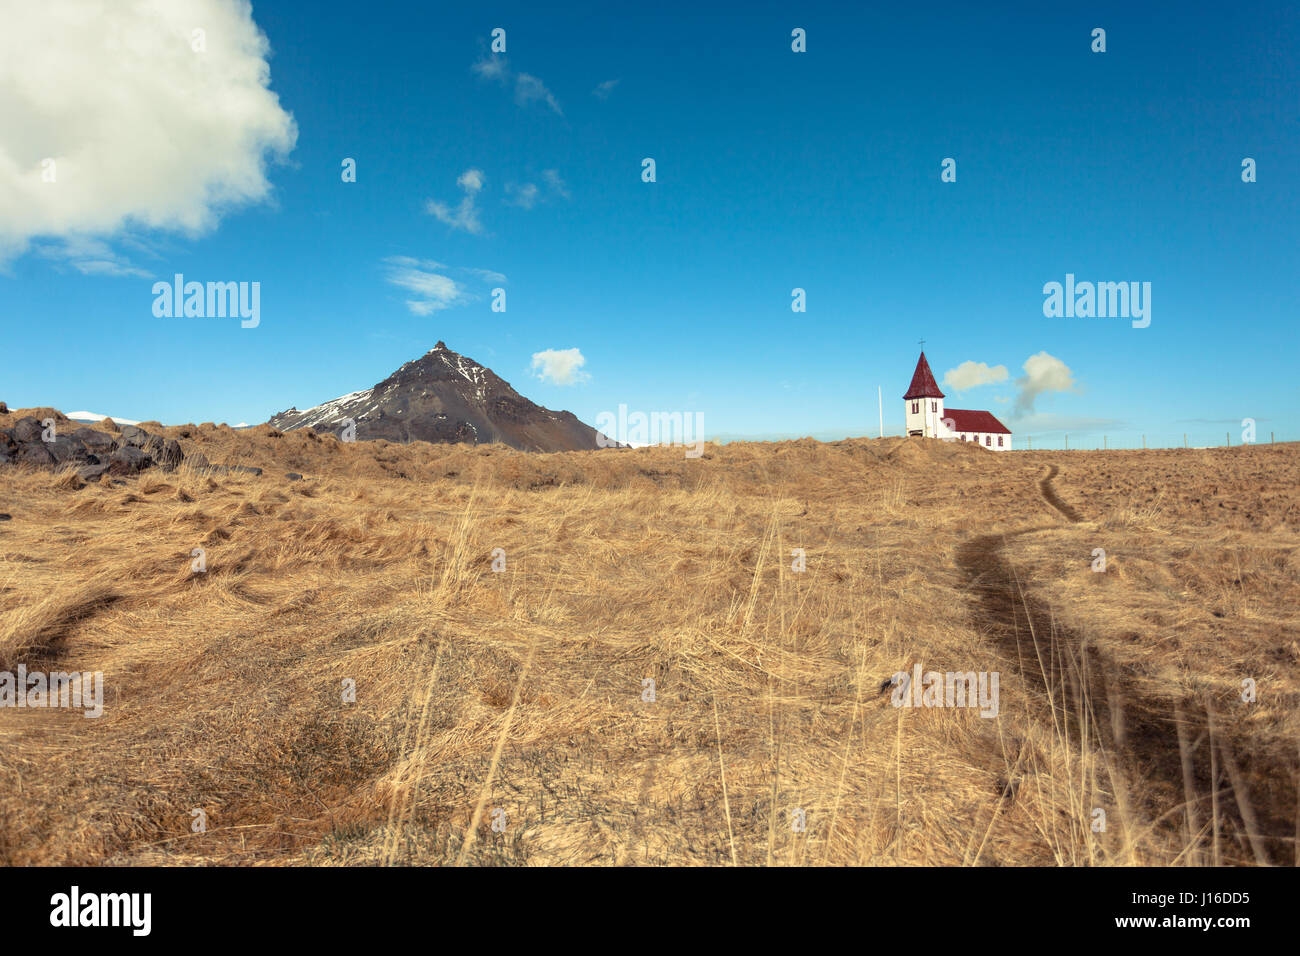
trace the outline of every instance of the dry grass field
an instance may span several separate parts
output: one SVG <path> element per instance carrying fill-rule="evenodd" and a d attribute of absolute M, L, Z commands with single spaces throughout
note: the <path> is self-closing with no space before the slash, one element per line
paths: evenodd
<path fill-rule="evenodd" d="M 1282 445 L 1210 450 L 990 453 L 974 447 L 905 439 L 710 445 L 699 460 L 670 448 L 531 455 L 497 447 L 341 443 L 333 437 L 206 425 L 161 430 L 214 462 L 262 467 L 264 475 L 150 471 L 116 483 L 12 466 L 0 475 L 0 669 L 103 671 L 107 698 L 102 718 L 56 709 L 0 709 L 0 864 L 550 865 L 1160 865 L 1296 863 L 1300 748 L 1300 446 Z M 891 675 L 923 669 L 1000 674 L 1000 712 L 892 706 Z M 1106 571 L 1092 571 L 1094 548 L 1106 550 Z M 194 548 L 206 552 L 206 571 L 192 571 Z"/>

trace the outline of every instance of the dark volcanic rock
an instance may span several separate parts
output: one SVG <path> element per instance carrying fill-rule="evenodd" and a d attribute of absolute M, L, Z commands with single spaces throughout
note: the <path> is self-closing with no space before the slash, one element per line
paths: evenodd
<path fill-rule="evenodd" d="M 35 418 L 30 416 L 25 416 L 15 423 L 11 431 L 14 440 L 24 443 L 36 441 L 40 441 L 44 426 Z"/>
<path fill-rule="evenodd" d="M 47 449 L 56 462 L 60 464 L 68 462 L 85 462 L 90 454 L 82 442 L 70 436 L 60 435 L 51 442 L 45 443 Z"/>
<path fill-rule="evenodd" d="M 23 444 L 16 458 L 18 462 L 29 465 L 46 466 L 55 464 L 55 459 L 43 442 L 28 442 Z"/>
<path fill-rule="evenodd" d="M 432 351 L 405 365 L 377 385 L 301 412 L 294 407 L 271 418 L 268 424 L 279 430 L 310 428 L 342 437 L 349 418 L 355 423 L 355 439 L 382 439 L 398 442 L 412 441 L 485 443 L 500 442 L 522 450 L 546 452 L 599 448 L 597 432 L 568 411 L 552 412 L 519 395 L 507 382 L 473 360 L 452 351 L 440 340 Z"/>
<path fill-rule="evenodd" d="M 166 471 L 171 471 L 178 467 L 184 456 L 178 442 L 155 435 L 149 435 L 142 448 L 159 467 Z"/>
<path fill-rule="evenodd" d="M 112 436 L 96 429 L 81 427 L 72 432 L 70 437 L 78 439 L 89 451 L 109 453 L 117 447 L 118 443 Z"/>
<path fill-rule="evenodd" d="M 145 469 L 152 463 L 151 457 L 138 448 L 129 445 L 117 449 L 109 458 L 109 472 L 114 475 L 120 475 L 133 474 Z"/>
<path fill-rule="evenodd" d="M 82 427 L 55 436 L 50 442 L 42 441 L 43 428 L 37 418 L 26 416 L 9 429 L 0 429 L 0 466 L 18 464 L 46 467 L 76 467 L 76 474 L 81 480 L 94 481 L 107 474 L 116 485 L 121 477 L 134 475 L 155 465 L 167 471 L 175 470 L 187 459 L 179 442 L 137 426 L 120 426 L 120 439 L 97 429 Z M 188 458 L 193 467 L 202 472 L 225 474 L 243 473 L 261 476 L 263 469 L 249 466 L 211 466 L 204 454 L 196 452 Z"/>

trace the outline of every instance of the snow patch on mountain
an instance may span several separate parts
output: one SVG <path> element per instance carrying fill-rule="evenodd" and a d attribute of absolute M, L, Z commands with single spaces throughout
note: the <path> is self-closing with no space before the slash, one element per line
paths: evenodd
<path fill-rule="evenodd" d="M 104 415 L 87 411 L 73 411 L 75 412 L 66 413 L 66 417 L 72 420 L 97 423 L 111 417 L 114 422 L 120 425 L 127 425 L 138 426 L 140 421 Z"/>

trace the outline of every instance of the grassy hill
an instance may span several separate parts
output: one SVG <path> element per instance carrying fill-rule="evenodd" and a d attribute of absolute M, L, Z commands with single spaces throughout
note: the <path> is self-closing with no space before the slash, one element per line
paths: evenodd
<path fill-rule="evenodd" d="M 1300 725 L 1300 446 L 1284 445 L 1196 451 L 991 453 L 966 445 L 903 439 L 727 444 L 689 461 L 678 447 L 530 455 L 500 446 L 405 445 L 206 425 L 154 429 L 214 461 L 262 467 L 264 474 L 207 475 L 189 468 L 84 484 L 71 475 L 8 466 L 0 480 L 0 669 L 104 671 L 105 715 L 92 721 L 73 710 L 0 709 L 0 863 L 457 864 L 886 864 L 1071 865 L 1295 862 Z M 1000 711 L 893 707 L 892 674 L 923 670 L 999 673 Z M 1240 700 L 1245 678 L 1256 681 L 1257 701 Z M 1093 572 L 1094 548 L 1106 549 L 1106 572 Z"/>

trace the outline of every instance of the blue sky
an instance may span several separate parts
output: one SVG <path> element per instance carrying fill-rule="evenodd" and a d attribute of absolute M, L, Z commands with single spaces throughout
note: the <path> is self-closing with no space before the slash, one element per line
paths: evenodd
<path fill-rule="evenodd" d="M 464 11 L 427 3 L 300 3 L 260 0 L 250 15 L 269 42 L 270 97 L 248 96 L 246 71 L 190 62 L 165 46 L 141 56 L 181 78 L 119 94 L 106 28 L 50 34 L 70 60 L 102 63 L 79 77 L 53 76 L 68 101 L 130 111 L 129 123 L 101 127 L 10 87 L 0 100 L 20 121 L 0 128 L 0 212 L 18 225 L 0 229 L 0 306 L 6 351 L 0 396 L 12 406 L 46 405 L 150 420 L 253 422 L 369 386 L 441 341 L 495 370 L 528 398 L 587 420 L 616 408 L 700 413 L 707 434 L 770 437 L 876 435 L 878 384 L 884 391 L 886 432 L 901 432 L 904 393 L 922 340 L 937 378 L 967 361 L 1005 367 L 1006 380 L 946 394 L 949 407 L 988 408 L 1036 446 L 1140 443 L 1238 442 L 1243 417 L 1257 420 L 1261 438 L 1300 439 L 1296 377 L 1300 218 L 1300 17 L 1287 5 L 1017 4 L 992 12 L 958 4 L 870 10 L 861 5 L 745 3 L 726 15 L 703 13 L 699 4 L 605 5 L 484 4 Z M 1045 318 L 1043 286 L 1070 273 L 1078 280 L 1151 282 L 1151 326 L 1136 330 L 1126 318 Z M 260 321 L 154 317 L 152 283 L 180 272 L 189 280 L 260 282 Z M 203 56 L 257 63 L 257 50 L 232 51 L 240 5 L 195 0 L 213 11 Z M 585 362 L 568 385 L 536 377 L 534 354 L 576 348 Z M 5 174 L 31 183 L 43 156 L 70 157 L 46 193 L 6 188 Z M 73 206 L 29 208 L 76 175 L 89 191 Z M 1055 378 L 1020 385 L 1026 360 L 1044 351 L 1059 364 Z M 9 42 L 34 45 L 36 11 Z M 488 51 L 493 27 L 506 29 L 505 58 Z M 491 288 L 506 289 L 507 311 L 491 311 Z M 806 29 L 807 53 L 791 51 L 793 28 Z M 791 312 L 793 288 L 806 289 L 807 312 Z M 343 158 L 357 160 L 357 182 L 341 181 Z M 945 157 L 956 159 L 957 182 L 940 182 Z M 642 182 L 642 158 L 655 158 L 657 182 Z M 1242 182 L 1242 158 L 1256 160 L 1257 182 Z M 1106 29 L 1106 52 L 1091 52 L 1093 28 Z"/>

